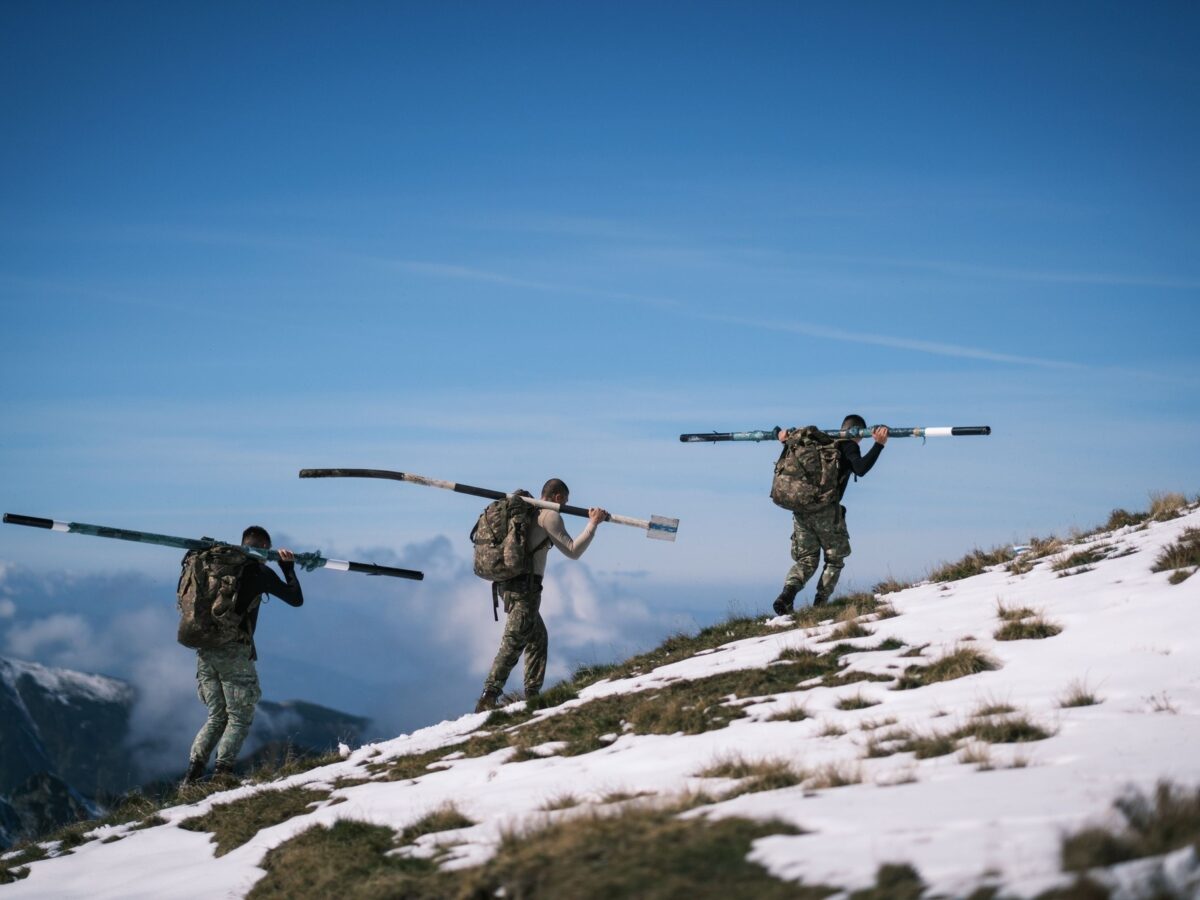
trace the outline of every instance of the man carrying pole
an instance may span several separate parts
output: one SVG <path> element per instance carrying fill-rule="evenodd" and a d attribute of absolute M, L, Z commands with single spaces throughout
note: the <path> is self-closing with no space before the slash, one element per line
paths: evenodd
<path fill-rule="evenodd" d="M 887 426 L 876 426 L 872 433 L 875 443 L 864 457 L 859 449 L 862 437 L 834 439 L 814 428 L 781 430 L 777 438 L 785 445 L 776 469 L 776 478 L 771 497 L 777 504 L 793 510 L 794 523 L 791 548 L 794 564 L 788 571 L 783 589 L 773 603 L 774 612 L 779 616 L 792 612 L 795 597 L 816 571 L 820 556 L 824 552 L 824 565 L 813 602 L 814 606 L 824 605 L 832 595 L 851 549 L 846 523 L 846 507 L 840 504 L 851 476 L 862 477 L 872 469 L 888 439 L 889 433 Z M 790 460 L 796 460 L 811 473 L 820 473 L 820 454 L 833 465 L 826 477 L 831 481 L 829 494 L 834 494 L 832 479 L 836 478 L 835 496 L 818 493 L 814 498 L 820 505 L 789 503 L 787 487 L 781 489 L 781 475 Z M 853 414 L 844 419 L 841 429 L 865 429 L 867 424 L 861 416 Z M 798 480 L 806 482 L 801 490 L 810 490 L 813 482 L 820 479 L 820 474 L 804 474 Z M 807 453 L 815 462 L 814 466 L 805 465 L 801 459 Z"/>
<path fill-rule="evenodd" d="M 642 529 L 650 540 L 675 542 L 680 520 L 653 514 L 648 520 L 610 513 L 600 507 L 586 508 L 568 505 L 569 490 L 564 482 L 554 477 L 545 483 L 539 500 L 525 491 L 506 492 L 394 470 L 351 468 L 300 469 L 300 478 L 327 478 L 342 477 L 387 479 L 442 489 L 495 501 L 485 509 L 472 533 L 475 574 L 493 583 L 493 604 L 503 597 L 507 617 L 504 634 L 475 712 L 497 708 L 508 675 L 524 652 L 526 699 L 535 702 L 544 680 L 548 646 L 547 632 L 540 614 L 542 579 L 550 546 L 556 546 L 570 559 L 578 559 L 590 544 L 599 523 L 606 521 Z M 576 540 L 567 533 L 562 518 L 563 514 L 587 518 L 589 522 Z"/>
<path fill-rule="evenodd" d="M 254 635 L 263 594 L 272 594 L 294 608 L 303 605 L 303 593 L 295 571 L 295 555 L 283 547 L 277 551 L 282 580 L 262 562 L 246 555 L 238 548 L 222 547 L 190 552 L 183 559 L 179 593 L 181 613 L 180 640 L 184 641 L 189 622 L 204 619 L 206 584 L 221 579 L 226 568 L 237 583 L 231 597 L 210 599 L 209 617 L 219 623 L 217 638 L 195 642 L 205 644 L 197 648 L 197 694 L 207 708 L 208 716 L 191 745 L 185 784 L 198 780 L 203 775 L 210 755 L 216 750 L 214 778 L 231 777 L 238 755 L 250 729 L 261 693 L 255 662 L 257 656 Z M 260 526 L 250 526 L 242 533 L 242 546 L 267 551 L 272 547 L 269 533 Z M 232 599 L 232 609 L 220 609 L 222 601 Z"/>
<path fill-rule="evenodd" d="M 526 700 L 531 704 L 536 701 L 544 681 L 548 654 L 548 633 L 540 612 L 543 578 L 550 549 L 554 545 L 569 559 L 579 559 L 591 543 L 596 529 L 609 515 L 603 508 L 593 507 L 587 511 L 588 523 L 575 540 L 568 534 L 560 512 L 553 509 L 527 509 L 534 523 L 524 540 L 530 558 L 527 572 L 495 585 L 496 594 L 502 602 L 506 613 L 505 627 L 498 650 L 484 684 L 474 712 L 481 712 L 498 708 L 506 680 L 523 652 L 525 656 L 524 681 Z M 561 479 L 551 477 L 542 488 L 541 499 L 562 506 L 568 502 L 569 489 Z"/>

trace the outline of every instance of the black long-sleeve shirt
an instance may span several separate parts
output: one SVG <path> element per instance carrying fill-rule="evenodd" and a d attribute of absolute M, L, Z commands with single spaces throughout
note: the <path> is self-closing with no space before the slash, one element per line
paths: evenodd
<path fill-rule="evenodd" d="M 254 637 L 259 609 L 259 600 L 263 594 L 272 594 L 295 608 L 302 606 L 304 600 L 294 563 L 280 560 L 279 565 L 286 581 L 282 579 L 263 562 L 253 561 L 248 564 L 242 574 L 234 607 L 237 614 L 243 617 L 242 627 L 249 639 L 252 660 L 257 658 Z"/>
<path fill-rule="evenodd" d="M 851 475 L 859 477 L 865 476 L 874 465 L 885 445 L 876 442 L 864 457 L 861 453 L 859 447 L 853 440 L 841 440 L 839 446 L 841 455 L 839 477 L 838 497 L 839 503 L 847 488 Z"/>

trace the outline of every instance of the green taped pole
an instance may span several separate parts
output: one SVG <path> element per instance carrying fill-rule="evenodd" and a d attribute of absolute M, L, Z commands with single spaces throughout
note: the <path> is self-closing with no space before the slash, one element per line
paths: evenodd
<path fill-rule="evenodd" d="M 920 437 L 985 436 L 992 434 L 989 426 L 896 427 L 877 425 L 865 427 L 854 427 L 843 429 L 822 429 L 824 433 L 835 438 L 869 438 L 875 428 L 884 427 L 888 428 L 890 438 Z M 687 443 L 693 443 L 735 441 L 755 441 L 777 440 L 782 428 L 776 427 L 772 429 L 722 433 L 718 432 L 680 434 L 679 441 Z"/>
<path fill-rule="evenodd" d="M 195 539 L 81 523 L 65 522 L 44 518 L 5 513 L 3 523 L 40 528 L 59 532 L 81 534 L 190 550 L 202 550 L 217 546 L 238 546 L 209 538 Z M 424 574 L 419 571 L 322 557 L 319 552 L 293 554 L 295 561 L 307 571 L 324 568 L 334 571 L 344 571 L 403 578 L 411 580 L 423 580 Z M 279 561 L 278 550 L 241 546 L 244 552 L 263 561 Z"/>

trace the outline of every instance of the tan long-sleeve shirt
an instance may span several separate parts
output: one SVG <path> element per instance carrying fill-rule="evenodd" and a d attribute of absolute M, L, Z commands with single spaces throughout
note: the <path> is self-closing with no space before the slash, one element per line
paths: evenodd
<path fill-rule="evenodd" d="M 572 539 L 566 530 L 562 515 L 556 511 L 542 508 L 538 514 L 536 524 L 531 530 L 528 540 L 530 546 L 537 547 L 548 537 L 552 545 L 557 548 L 570 559 L 579 559 L 591 543 L 597 526 L 589 520 L 577 538 Z M 535 575 L 544 575 L 547 559 L 551 547 L 548 543 L 533 555 L 533 570 Z"/>

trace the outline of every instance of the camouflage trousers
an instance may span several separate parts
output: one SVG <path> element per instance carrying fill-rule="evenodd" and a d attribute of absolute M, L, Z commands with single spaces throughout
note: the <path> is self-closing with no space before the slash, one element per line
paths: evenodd
<path fill-rule="evenodd" d="M 794 564 L 787 573 L 784 586 L 801 590 L 816 571 L 823 550 L 825 562 L 815 596 L 825 601 L 831 597 L 851 549 L 846 523 L 845 507 L 835 503 L 811 513 L 794 513 L 794 526 L 791 545 L 791 552 Z"/>
<path fill-rule="evenodd" d="M 206 762 L 215 747 L 217 752 L 215 765 L 225 768 L 232 768 L 250 729 L 261 693 L 255 665 L 251 657 L 251 645 L 231 642 L 223 647 L 197 650 L 197 679 L 198 695 L 208 710 L 208 717 L 195 738 L 190 751 L 190 760 Z"/>
<path fill-rule="evenodd" d="M 526 696 L 538 695 L 544 681 L 548 655 L 548 632 L 540 614 L 541 586 L 535 582 L 527 587 L 523 585 L 519 590 L 505 590 L 502 595 L 506 613 L 505 627 L 500 646 L 484 684 L 484 693 L 499 697 L 509 676 L 523 651 L 525 655 L 524 684 Z"/>

